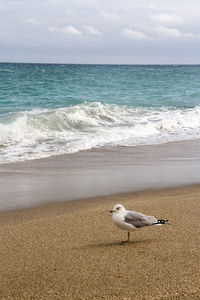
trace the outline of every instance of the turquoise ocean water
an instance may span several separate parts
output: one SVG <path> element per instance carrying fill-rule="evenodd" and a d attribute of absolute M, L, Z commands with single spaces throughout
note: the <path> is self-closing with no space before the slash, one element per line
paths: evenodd
<path fill-rule="evenodd" d="M 85 149 L 90 149 L 94 147 L 111 146 L 130 146 L 147 145 L 186 140 L 200 139 L 200 66 L 170 65 L 157 66 L 129 65 L 90 65 L 22 64 L 0 63 L 0 163 L 11 162 L 33 159 L 67 153 L 73 153 Z"/>

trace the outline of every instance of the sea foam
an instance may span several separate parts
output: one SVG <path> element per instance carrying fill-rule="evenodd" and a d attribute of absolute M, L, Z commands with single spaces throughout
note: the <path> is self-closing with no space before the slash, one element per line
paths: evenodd
<path fill-rule="evenodd" d="M 156 108 L 134 108 L 109 104 L 105 104 L 98 102 L 86 103 L 66 108 L 25 111 L 11 114 L 2 117 L 0 121 L 0 163 L 32 159 L 67 153 L 71 153 L 96 147 L 109 146 L 129 146 L 148 145 L 199 138 L 200 126 L 200 106 L 190 109 Z"/>

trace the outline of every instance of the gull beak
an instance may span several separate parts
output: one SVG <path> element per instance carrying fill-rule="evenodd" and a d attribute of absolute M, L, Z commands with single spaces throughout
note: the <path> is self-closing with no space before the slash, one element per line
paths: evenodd
<path fill-rule="evenodd" d="M 111 213 L 115 212 L 115 210 L 110 210 L 110 214 Z"/>

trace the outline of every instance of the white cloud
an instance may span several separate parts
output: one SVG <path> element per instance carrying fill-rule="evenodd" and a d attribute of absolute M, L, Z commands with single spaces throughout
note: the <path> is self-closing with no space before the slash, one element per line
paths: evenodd
<path fill-rule="evenodd" d="M 158 34 L 164 37 L 181 37 L 182 35 L 180 31 L 178 29 L 174 28 L 170 28 L 163 26 L 157 26 L 155 30 L 157 33 Z"/>
<path fill-rule="evenodd" d="M 134 30 L 126 28 L 124 28 L 121 32 L 125 37 L 137 40 L 151 40 L 151 38 L 144 33 L 139 31 Z"/>
<path fill-rule="evenodd" d="M 194 37 L 194 35 L 190 33 L 188 33 L 184 35 L 186 36 L 184 37 Z"/>
<path fill-rule="evenodd" d="M 100 31 L 97 29 L 91 26 L 85 26 L 87 25 L 83 26 L 86 31 L 86 34 L 91 35 L 102 35 Z"/>
<path fill-rule="evenodd" d="M 188 33 L 184 34 L 185 39 L 186 38 L 190 38 L 199 39 L 200 38 L 200 34 L 197 34 Z"/>
<path fill-rule="evenodd" d="M 40 25 L 41 23 L 41 22 L 37 20 L 32 18 L 27 18 L 29 19 L 25 19 L 24 22 L 27 23 L 34 25 Z"/>
<path fill-rule="evenodd" d="M 63 27 L 62 30 L 63 32 L 68 34 L 75 35 L 82 35 L 82 32 L 81 32 L 72 26 L 66 26 L 68 27 Z"/>
<path fill-rule="evenodd" d="M 161 23 L 170 24 L 183 24 L 184 22 L 183 18 L 177 15 L 163 14 L 159 14 L 155 15 L 151 15 L 151 19 L 152 19 L 157 22 Z"/>
<path fill-rule="evenodd" d="M 110 13 L 102 12 L 101 14 L 104 18 L 112 20 L 113 18 L 113 20 L 117 20 L 120 19 L 119 15 L 118 15 L 114 13 Z"/>

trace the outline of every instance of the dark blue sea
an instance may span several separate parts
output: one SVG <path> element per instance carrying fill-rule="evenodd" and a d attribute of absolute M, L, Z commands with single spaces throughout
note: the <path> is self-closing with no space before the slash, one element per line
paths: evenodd
<path fill-rule="evenodd" d="M 39 158 L 68 153 L 73 153 L 81 150 L 102 147 L 150 145 L 178 141 L 191 140 L 200 138 L 200 65 L 77 65 L 0 63 L 0 163 L 12 162 Z"/>

